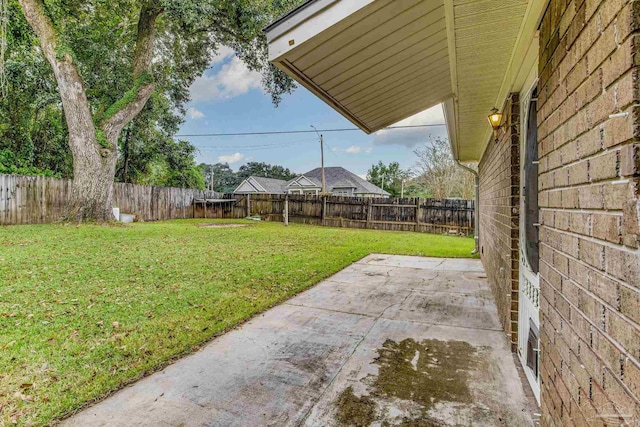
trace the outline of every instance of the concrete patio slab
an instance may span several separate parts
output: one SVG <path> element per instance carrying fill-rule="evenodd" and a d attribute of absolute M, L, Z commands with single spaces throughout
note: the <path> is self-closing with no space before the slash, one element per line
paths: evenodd
<path fill-rule="evenodd" d="M 507 341 L 499 326 L 495 307 L 479 261 L 371 255 L 285 303 L 266 312 L 233 331 L 214 340 L 200 351 L 134 384 L 63 422 L 64 426 L 335 426 L 361 425 L 446 426 L 461 425 L 494 426 L 533 426 L 524 392 Z"/>

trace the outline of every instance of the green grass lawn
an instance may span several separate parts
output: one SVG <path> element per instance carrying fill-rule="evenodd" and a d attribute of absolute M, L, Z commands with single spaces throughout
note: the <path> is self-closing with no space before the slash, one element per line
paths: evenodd
<path fill-rule="evenodd" d="M 303 290 L 370 253 L 380 253 L 451 257 L 467 257 L 473 248 L 473 239 L 413 233 L 344 229 L 251 222 L 245 228 L 207 228 L 195 226 L 201 219 L 156 223 L 139 223 L 126 226 L 91 226 L 49 225 L 0 227 L 0 424 L 42 425 L 58 419 L 189 352 L 216 335 Z"/>

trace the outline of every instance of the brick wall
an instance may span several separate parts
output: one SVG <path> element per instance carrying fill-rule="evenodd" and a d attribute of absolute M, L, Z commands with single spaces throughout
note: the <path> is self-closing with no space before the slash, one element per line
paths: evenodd
<path fill-rule="evenodd" d="M 640 259 L 639 240 L 640 231 L 638 194 L 640 171 L 639 118 L 638 49 L 640 45 L 640 2 L 624 0 L 551 0 L 540 27 L 540 53 L 538 118 L 539 128 L 540 250 L 542 371 L 542 425 L 640 425 Z M 618 113 L 630 113 L 622 117 L 609 117 Z"/>
<path fill-rule="evenodd" d="M 510 336 L 513 350 L 517 349 L 518 305 L 519 221 L 519 171 L 520 167 L 519 140 L 519 103 L 518 94 L 511 94 L 504 111 L 504 128 L 500 131 L 498 141 L 490 141 L 479 164 L 480 186 L 480 234 L 481 256 L 496 302 L 500 319 L 506 332 Z"/>

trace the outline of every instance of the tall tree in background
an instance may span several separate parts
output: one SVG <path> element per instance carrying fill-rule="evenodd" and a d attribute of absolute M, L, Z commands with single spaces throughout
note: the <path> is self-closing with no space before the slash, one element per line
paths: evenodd
<path fill-rule="evenodd" d="M 460 197 L 466 199 L 473 199 L 474 195 L 474 178 L 472 174 L 460 168 L 456 165 L 452 156 L 448 141 L 442 138 L 432 138 L 428 143 L 414 151 L 418 159 L 415 166 L 415 184 L 426 193 L 429 197 L 440 198 Z"/>
<path fill-rule="evenodd" d="M 296 177 L 297 175 L 288 169 L 278 165 L 272 165 L 262 162 L 248 162 L 248 163 L 240 167 L 237 174 L 240 180 L 240 182 L 250 176 L 255 176 L 278 179 L 285 180 L 290 180 Z"/>
<path fill-rule="evenodd" d="M 168 76 L 157 63 L 170 67 L 169 80 L 173 76 L 184 77 L 178 90 L 186 91 L 191 81 L 205 69 L 213 53 L 222 45 L 232 47 L 249 68 L 263 72 L 263 85 L 277 103 L 280 95 L 291 91 L 293 84 L 285 75 L 268 64 L 266 44 L 261 28 L 275 16 L 300 2 L 295 0 L 245 0 L 239 1 L 217 0 L 167 0 L 156 2 L 149 0 L 18 0 L 25 18 L 37 37 L 42 54 L 52 68 L 63 109 L 69 146 L 73 159 L 74 183 L 66 217 L 74 220 L 93 219 L 102 221 L 111 217 L 112 189 L 117 163 L 120 134 L 140 113 L 154 93 L 158 76 Z"/>
<path fill-rule="evenodd" d="M 390 193 L 394 197 L 400 197 L 402 192 L 403 181 L 406 182 L 410 177 L 410 173 L 407 171 L 400 168 L 399 162 L 392 162 L 387 165 L 380 161 L 376 164 L 375 164 L 368 170 L 366 180 Z"/>
<path fill-rule="evenodd" d="M 206 186 L 206 188 L 216 191 L 226 193 L 232 193 L 241 181 L 236 174 L 230 167 L 228 163 L 216 163 L 218 164 L 210 165 L 202 164 L 199 166 L 203 169 Z"/>

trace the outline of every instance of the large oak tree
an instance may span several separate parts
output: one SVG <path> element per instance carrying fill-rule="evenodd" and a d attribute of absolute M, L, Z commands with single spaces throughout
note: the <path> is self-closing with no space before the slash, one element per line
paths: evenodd
<path fill-rule="evenodd" d="M 261 28 L 276 16 L 296 5 L 301 0 L 89 0 L 18 0 L 25 17 L 38 39 L 41 52 L 52 68 L 63 109 L 69 137 L 68 142 L 73 158 L 74 182 L 66 216 L 68 220 L 108 220 L 111 216 L 113 183 L 118 157 L 118 143 L 122 130 L 139 115 L 156 88 L 156 80 L 166 64 L 171 64 L 171 70 L 185 86 L 202 73 L 219 47 L 226 46 L 233 48 L 250 69 L 263 73 L 263 85 L 277 103 L 281 94 L 289 92 L 294 85 L 286 76 L 268 64 L 266 44 Z"/>

